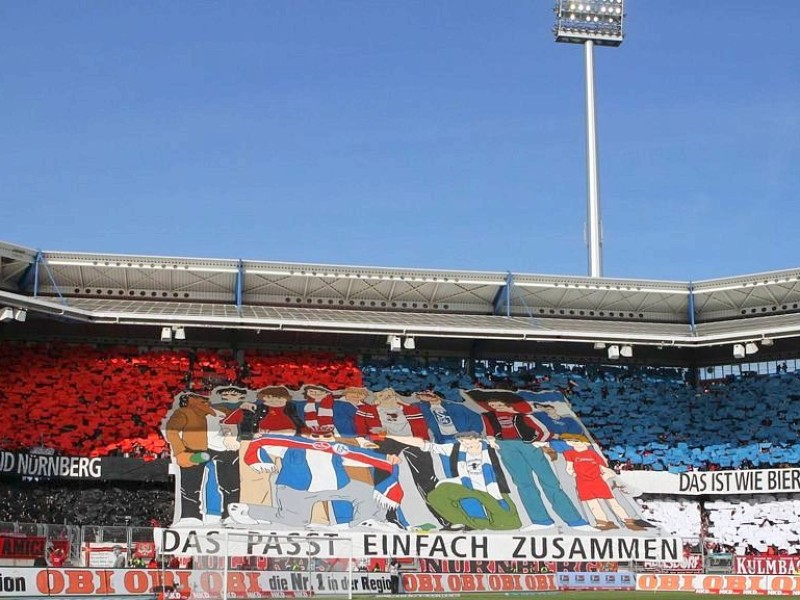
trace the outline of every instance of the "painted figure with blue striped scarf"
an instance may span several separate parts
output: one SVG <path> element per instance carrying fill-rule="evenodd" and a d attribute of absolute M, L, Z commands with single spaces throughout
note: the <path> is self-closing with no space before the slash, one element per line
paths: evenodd
<path fill-rule="evenodd" d="M 313 506 L 318 502 L 328 502 L 337 511 L 336 522 L 345 527 L 356 525 L 373 527 L 380 523 L 388 508 L 399 509 L 403 496 L 403 490 L 398 479 L 399 456 L 381 454 L 374 450 L 374 445 L 363 439 L 334 438 L 332 434 L 320 433 L 303 436 L 265 435 L 256 440 L 249 446 L 245 461 L 250 468 L 262 472 L 277 471 L 276 459 L 280 459 L 282 464 L 275 482 L 276 501 L 274 506 L 236 504 L 231 510 L 231 523 L 248 525 L 276 523 L 293 526 L 306 526 L 310 524 Z M 370 483 L 351 477 L 350 467 L 363 467 L 385 474 L 382 478 L 372 477 Z"/>
<path fill-rule="evenodd" d="M 517 508 L 510 496 L 510 491 L 497 454 L 494 442 L 473 431 L 456 434 L 454 443 L 437 444 L 413 438 L 404 438 L 399 441 L 420 447 L 424 451 L 441 456 L 447 477 L 438 482 L 434 490 L 429 493 L 427 499 L 430 505 L 452 524 L 451 529 L 460 528 L 466 530 L 510 530 L 520 528 L 521 523 Z"/>

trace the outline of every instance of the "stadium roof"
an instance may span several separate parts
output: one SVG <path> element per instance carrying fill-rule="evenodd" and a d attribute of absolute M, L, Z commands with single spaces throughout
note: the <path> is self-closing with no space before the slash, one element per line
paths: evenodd
<path fill-rule="evenodd" d="M 421 338 L 556 342 L 625 343 L 657 347 L 698 348 L 761 340 L 800 338 L 800 269 L 694 282 L 615 279 L 509 273 L 386 268 L 374 267 L 41 251 L 0 242 L 0 305 L 27 309 L 31 315 L 94 325 L 168 326 L 366 336 L 413 335 Z"/>

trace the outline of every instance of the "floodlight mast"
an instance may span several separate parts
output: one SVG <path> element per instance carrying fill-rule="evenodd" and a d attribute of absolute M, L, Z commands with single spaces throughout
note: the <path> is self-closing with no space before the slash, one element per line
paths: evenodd
<path fill-rule="evenodd" d="M 593 49 L 595 44 L 615 47 L 621 45 L 623 38 L 624 0 L 557 0 L 555 33 L 557 42 L 584 44 L 585 55 L 587 154 L 587 236 L 589 277 L 602 277 L 602 231 L 600 211 L 599 182 L 594 81 L 594 66 Z"/>

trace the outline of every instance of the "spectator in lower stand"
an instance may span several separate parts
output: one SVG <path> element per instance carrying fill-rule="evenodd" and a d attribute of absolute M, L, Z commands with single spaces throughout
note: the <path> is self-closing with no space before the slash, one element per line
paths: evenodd
<path fill-rule="evenodd" d="M 391 590 L 390 590 L 393 595 L 400 594 L 400 575 L 399 564 L 396 560 L 392 560 L 389 565 L 390 582 Z"/>
<path fill-rule="evenodd" d="M 48 565 L 46 557 L 42 554 L 34 559 L 33 566 L 36 567 L 47 567 Z"/>
<path fill-rule="evenodd" d="M 113 568 L 125 568 L 127 564 L 126 556 L 123 552 L 121 546 L 115 545 L 113 548 L 113 553 L 114 557 L 113 564 Z"/>
<path fill-rule="evenodd" d="M 49 558 L 50 566 L 55 568 L 59 568 L 63 567 L 67 557 L 64 549 L 60 547 L 56 547 L 51 553 Z"/>
<path fill-rule="evenodd" d="M 130 563 L 131 567 L 136 568 L 140 568 L 138 569 L 144 568 L 147 566 L 147 562 L 141 557 L 137 556 L 135 556 L 131 559 Z"/>

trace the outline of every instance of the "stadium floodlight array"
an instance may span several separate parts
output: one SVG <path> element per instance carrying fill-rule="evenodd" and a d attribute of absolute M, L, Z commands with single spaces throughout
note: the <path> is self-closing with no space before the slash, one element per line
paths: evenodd
<path fill-rule="evenodd" d="M 558 0 L 555 8 L 556 20 L 554 30 L 557 42 L 578 43 L 584 46 L 586 67 L 587 145 L 587 223 L 586 236 L 588 249 L 589 277 L 602 277 L 602 226 L 600 214 L 600 206 L 597 141 L 595 108 L 593 48 L 595 44 L 610 46 L 619 46 L 623 40 L 624 0 Z"/>
<path fill-rule="evenodd" d="M 623 0 L 558 0 L 555 11 L 557 16 L 554 30 L 556 35 L 556 41 L 570 43 L 583 43 L 587 41 L 592 41 L 598 45 L 619 46 L 622 42 L 624 37 L 623 30 L 624 8 Z"/>

